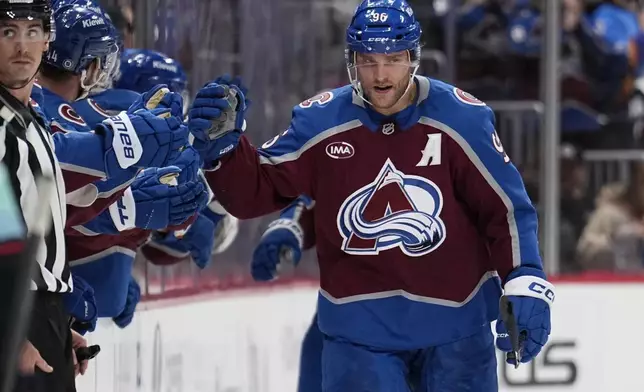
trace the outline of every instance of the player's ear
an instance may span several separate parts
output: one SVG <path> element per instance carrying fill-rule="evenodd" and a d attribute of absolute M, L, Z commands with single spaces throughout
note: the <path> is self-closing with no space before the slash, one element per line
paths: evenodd
<path fill-rule="evenodd" d="M 48 51 L 49 45 L 49 41 L 47 41 L 44 46 L 43 53 Z"/>

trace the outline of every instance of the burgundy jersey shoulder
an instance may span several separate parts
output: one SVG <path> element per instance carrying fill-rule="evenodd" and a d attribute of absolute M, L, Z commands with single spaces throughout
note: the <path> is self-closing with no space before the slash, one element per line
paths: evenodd
<path fill-rule="evenodd" d="M 267 158 L 281 156 L 294 153 L 314 144 L 329 135 L 355 128 L 361 125 L 360 116 L 363 108 L 354 104 L 354 96 L 352 87 L 348 85 L 336 89 L 323 91 L 301 102 L 293 108 L 291 123 L 287 130 L 264 143 L 259 150 L 260 154 Z"/>

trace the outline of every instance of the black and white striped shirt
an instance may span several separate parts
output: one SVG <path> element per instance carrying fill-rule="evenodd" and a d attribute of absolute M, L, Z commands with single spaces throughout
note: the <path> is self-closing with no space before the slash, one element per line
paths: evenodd
<path fill-rule="evenodd" d="M 71 292 L 72 279 L 66 257 L 64 232 L 66 216 L 65 187 L 61 169 L 54 152 L 54 145 L 52 137 L 43 121 L 30 107 L 26 107 L 4 88 L 0 85 L 0 159 L 7 167 L 15 196 L 19 202 L 24 216 L 26 211 L 33 211 L 38 198 L 35 179 L 42 174 L 48 175 L 55 179 L 56 192 L 52 192 L 49 200 L 51 213 L 52 227 L 36 253 L 36 259 L 40 267 L 32 278 L 31 290 L 58 292 Z"/>

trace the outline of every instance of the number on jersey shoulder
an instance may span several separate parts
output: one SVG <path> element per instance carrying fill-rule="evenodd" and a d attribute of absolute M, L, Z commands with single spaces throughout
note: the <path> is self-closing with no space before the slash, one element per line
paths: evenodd
<path fill-rule="evenodd" d="M 310 98 L 300 103 L 299 106 L 302 108 L 311 108 L 315 104 L 321 106 L 331 101 L 335 97 L 331 91 L 325 91 Z"/>

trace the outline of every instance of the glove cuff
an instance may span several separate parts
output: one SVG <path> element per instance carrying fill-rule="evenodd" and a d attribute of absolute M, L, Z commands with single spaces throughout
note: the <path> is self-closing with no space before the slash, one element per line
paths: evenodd
<path fill-rule="evenodd" d="M 504 287 L 504 294 L 508 296 L 523 296 L 536 298 L 544 300 L 551 307 L 555 298 L 554 287 L 551 283 L 539 277 L 524 275 L 507 281 Z"/>
<path fill-rule="evenodd" d="M 115 228 L 120 232 L 132 229 L 136 227 L 136 202 L 131 187 L 127 187 L 122 196 L 122 197 L 108 207 L 110 215 L 112 219 Z"/>
<path fill-rule="evenodd" d="M 103 126 L 111 131 L 112 135 L 111 145 L 106 145 L 107 151 L 113 150 L 117 162 L 122 169 L 126 169 L 138 163 L 142 156 L 143 150 L 141 143 L 129 117 L 126 112 L 122 112 L 117 115 L 103 121 Z"/>
<path fill-rule="evenodd" d="M 299 224 L 295 221 L 290 219 L 281 218 L 276 220 L 269 224 L 268 229 L 264 233 L 262 237 L 264 237 L 273 231 L 280 229 L 285 229 L 289 231 L 294 235 L 297 240 L 299 248 L 302 249 L 304 240 L 304 234 L 303 230 Z"/>

